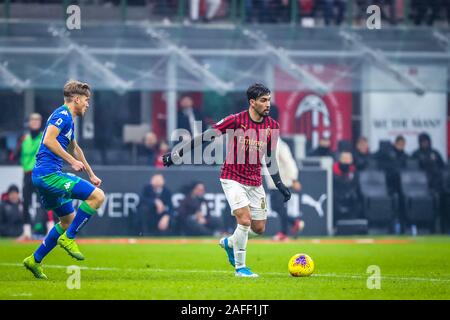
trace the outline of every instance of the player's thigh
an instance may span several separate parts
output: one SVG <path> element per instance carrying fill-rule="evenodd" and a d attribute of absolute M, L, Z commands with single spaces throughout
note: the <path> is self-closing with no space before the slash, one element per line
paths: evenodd
<path fill-rule="evenodd" d="M 70 197 L 73 199 L 83 200 L 88 200 L 92 196 L 94 192 L 97 188 L 91 183 L 86 180 L 82 179 L 83 178 L 75 177 L 77 178 L 71 190 Z M 65 174 L 70 177 L 71 174 Z"/>
<path fill-rule="evenodd" d="M 238 210 L 238 213 L 245 212 L 245 210 L 239 210 L 239 209 L 245 208 L 249 206 L 250 202 L 247 191 L 245 186 L 233 180 L 224 179 L 220 179 L 223 190 L 227 200 L 230 206 L 232 214 L 234 215 L 235 211 Z"/>
<path fill-rule="evenodd" d="M 33 176 L 33 184 L 37 189 L 42 207 L 46 210 L 52 210 L 61 206 L 65 202 L 64 199 L 66 197 L 67 193 L 64 187 L 60 182 L 60 178 L 58 174 L 49 174 L 51 175 L 37 177 Z"/>
<path fill-rule="evenodd" d="M 33 177 L 33 183 L 38 189 L 41 194 L 46 195 L 51 195 L 55 197 L 60 197 L 68 199 L 72 198 L 72 194 L 78 192 L 77 185 L 82 179 L 74 175 L 69 173 L 56 172 L 45 176 L 37 177 Z"/>
<path fill-rule="evenodd" d="M 262 185 L 257 187 L 249 187 L 248 194 L 249 199 L 250 203 L 249 206 L 250 208 L 252 221 L 265 221 L 267 218 L 267 205 L 266 194 L 264 189 Z"/>
<path fill-rule="evenodd" d="M 61 196 L 49 193 L 39 193 L 42 207 L 46 210 L 52 210 L 58 218 L 62 221 L 69 223 L 73 220 L 74 212 L 75 211 L 72 202 L 72 200 Z"/>

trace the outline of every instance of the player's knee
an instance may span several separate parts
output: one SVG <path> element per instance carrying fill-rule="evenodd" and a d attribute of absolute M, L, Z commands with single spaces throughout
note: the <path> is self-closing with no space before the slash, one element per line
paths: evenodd
<path fill-rule="evenodd" d="M 60 218 L 60 220 L 59 224 L 63 230 L 67 230 L 71 224 L 74 218 L 74 214 L 72 214 Z"/>
<path fill-rule="evenodd" d="M 105 200 L 105 195 L 102 189 L 96 188 L 92 194 L 90 198 L 92 199 L 89 199 L 93 201 L 99 206 L 101 206 Z"/>
<path fill-rule="evenodd" d="M 97 209 L 102 205 L 105 200 L 105 195 L 103 191 L 101 190 L 102 189 L 96 188 L 85 202 L 92 208 L 96 210 Z"/>
<path fill-rule="evenodd" d="M 70 223 L 68 223 L 60 222 L 60 225 L 62 229 L 67 230 L 70 225 Z"/>
<path fill-rule="evenodd" d="M 246 226 L 250 227 L 251 225 L 251 218 L 249 217 L 244 216 L 239 219 L 238 218 L 238 223 L 244 226 Z"/>
<path fill-rule="evenodd" d="M 246 211 L 242 211 L 236 210 L 235 213 L 235 215 L 237 219 L 238 224 L 245 226 L 251 226 L 251 217 Z"/>

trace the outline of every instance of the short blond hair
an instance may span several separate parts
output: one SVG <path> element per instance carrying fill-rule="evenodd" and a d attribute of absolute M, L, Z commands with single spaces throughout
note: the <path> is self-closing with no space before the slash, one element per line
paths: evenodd
<path fill-rule="evenodd" d="M 83 95 L 89 97 L 90 95 L 90 90 L 91 92 L 90 86 L 86 83 L 81 82 L 76 80 L 70 80 L 65 84 L 64 89 L 64 100 L 70 103 L 74 95 Z"/>

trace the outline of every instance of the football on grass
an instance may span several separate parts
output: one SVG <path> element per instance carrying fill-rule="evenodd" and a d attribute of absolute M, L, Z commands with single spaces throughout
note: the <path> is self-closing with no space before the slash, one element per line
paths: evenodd
<path fill-rule="evenodd" d="M 301 277 L 310 276 L 314 271 L 314 263 L 310 256 L 307 256 L 309 255 L 302 253 L 301 253 L 293 255 L 289 261 L 288 268 L 290 274 L 295 277 Z"/>

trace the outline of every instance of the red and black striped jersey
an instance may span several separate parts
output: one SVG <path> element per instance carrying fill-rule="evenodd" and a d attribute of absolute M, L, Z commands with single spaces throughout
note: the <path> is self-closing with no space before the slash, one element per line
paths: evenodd
<path fill-rule="evenodd" d="M 233 180 L 248 186 L 260 186 L 262 183 L 262 178 L 261 171 L 262 167 L 261 158 L 267 154 L 269 155 L 276 150 L 278 135 L 279 137 L 279 123 L 269 116 L 264 117 L 261 122 L 257 122 L 251 119 L 250 115 L 248 110 L 235 114 L 233 114 L 223 119 L 214 125 L 213 128 L 228 136 L 227 154 L 226 160 L 221 169 L 221 178 Z"/>

